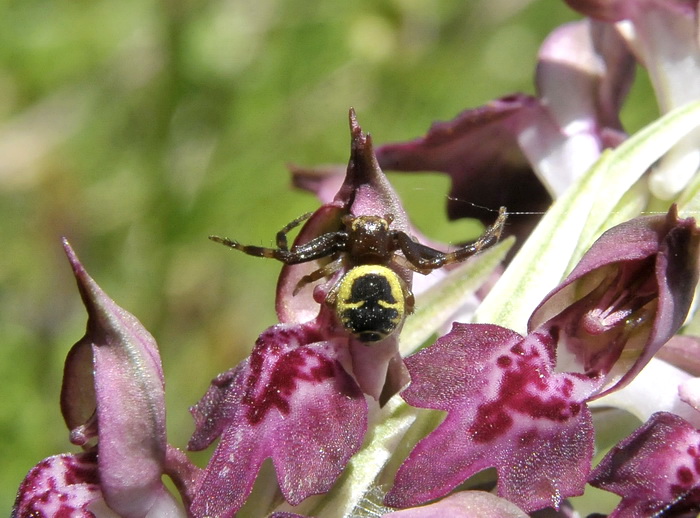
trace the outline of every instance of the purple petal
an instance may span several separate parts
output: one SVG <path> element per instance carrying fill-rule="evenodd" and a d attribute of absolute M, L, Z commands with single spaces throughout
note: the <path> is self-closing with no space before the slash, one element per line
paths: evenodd
<path fill-rule="evenodd" d="M 565 497 L 582 494 L 593 451 L 593 432 L 590 413 L 583 402 L 597 386 L 596 381 L 574 374 L 556 374 L 552 372 L 554 361 L 551 345 L 535 334 L 524 338 L 512 331 L 495 325 L 455 324 L 449 334 L 441 338 L 432 346 L 408 358 L 406 362 L 413 381 L 403 395 L 406 401 L 413 406 L 447 411 L 448 415 L 436 430 L 418 444 L 398 471 L 393 489 L 388 493 L 385 502 L 394 507 L 414 506 L 442 496 L 476 473 L 494 466 L 498 473 L 498 495 L 529 511 L 549 506 L 557 507 Z"/>
<path fill-rule="evenodd" d="M 610 22 L 616 22 L 628 18 L 634 10 L 634 0 L 564 0 L 570 7 L 587 16 L 600 20 Z"/>
<path fill-rule="evenodd" d="M 532 169 L 520 147 L 517 138 L 522 121 L 536 118 L 541 115 L 541 108 L 537 100 L 530 96 L 519 94 L 494 100 L 484 106 L 464 111 L 451 121 L 434 123 L 425 136 L 409 142 L 383 145 L 377 149 L 377 159 L 384 170 L 415 171 L 441 171 L 449 174 L 453 180 L 447 208 L 449 218 L 454 219 L 465 217 L 476 218 L 485 223 L 491 223 L 492 214 L 484 211 L 483 207 L 495 208 L 502 206 L 508 207 L 509 211 L 530 213 L 544 211 L 552 200 L 541 183 L 534 175 Z M 517 232 L 512 221 L 506 230 Z M 524 224 L 528 229 L 534 224 L 534 220 Z M 520 218 L 516 224 L 528 218 Z"/>
<path fill-rule="evenodd" d="M 95 518 L 90 509 L 102 500 L 97 462 L 95 452 L 76 454 L 63 454 L 48 458 L 30 470 L 19 489 L 12 513 L 12 518 L 47 517 Z"/>
<path fill-rule="evenodd" d="M 445 498 L 433 504 L 394 512 L 384 515 L 385 518 L 433 518 L 440 516 L 455 518 L 472 518 L 477 517 L 500 518 L 528 518 L 525 513 L 513 504 L 492 494 L 480 491 L 463 491 Z"/>
<path fill-rule="evenodd" d="M 609 518 L 660 516 L 679 516 L 692 511 L 694 516 L 700 509 L 700 433 L 682 418 L 670 413 L 657 413 L 646 423 L 610 451 L 591 474 L 590 485 L 621 495 L 623 499 Z"/>
<path fill-rule="evenodd" d="M 272 458 L 280 486 L 287 501 L 294 506 L 310 495 L 328 491 L 351 457 L 360 448 L 367 426 L 367 407 L 364 397 L 352 377 L 347 374 L 342 365 L 349 362 L 346 350 L 331 341 L 324 341 L 314 325 L 276 325 L 261 335 L 251 356 L 237 367 L 215 379 L 206 395 L 192 410 L 196 423 L 196 430 L 189 444 L 190 449 L 203 449 L 219 435 L 221 440 L 209 464 L 191 508 L 194 516 L 231 517 L 245 502 L 262 463 L 268 457 Z"/>
<path fill-rule="evenodd" d="M 565 0 L 568 5 L 579 12 L 587 16 L 600 20 L 608 22 L 616 22 L 633 18 L 645 14 L 647 8 L 655 4 L 664 8 L 678 12 L 692 13 L 692 11 L 697 9 L 697 0 Z"/>
<path fill-rule="evenodd" d="M 531 317 L 528 329 L 549 333 L 559 342 L 557 370 L 580 372 L 592 377 L 606 376 L 605 385 L 596 398 L 629 383 L 654 355 L 680 328 L 689 310 L 698 276 L 698 251 L 700 247 L 700 234 L 693 219 L 679 219 L 675 207 L 667 215 L 637 218 L 610 229 L 592 246 L 566 280 L 547 296 Z"/>
<path fill-rule="evenodd" d="M 163 374 L 155 341 L 135 317 L 118 306 L 106 295 L 86 272 L 67 242 L 63 243 L 74 271 L 80 292 L 89 315 L 86 333 L 69 354 L 66 362 L 61 399 L 62 409 L 74 443 L 84 445 L 97 433 L 98 438 L 100 486 L 105 499 L 111 508 L 123 516 L 143 516 L 156 504 L 164 492 L 161 480 L 166 450 Z"/>
<path fill-rule="evenodd" d="M 376 152 L 380 165 L 386 170 L 419 171 L 441 171 L 450 174 L 453 181 L 447 213 L 451 218 L 474 217 L 486 222 L 488 218 L 481 207 L 506 206 L 512 212 L 531 214 L 545 211 L 551 200 L 543 184 L 555 195 L 559 195 L 596 160 L 602 149 L 618 145 L 625 138 L 619 119 L 619 109 L 632 81 L 635 62 L 624 41 L 613 28 L 605 24 L 583 21 L 562 26 L 551 34 L 540 49 L 536 80 L 540 98 L 518 94 L 498 99 L 484 106 L 463 112 L 452 121 L 433 124 L 425 137 L 410 142 L 384 145 Z M 509 231 L 517 235 L 526 234 L 538 218 L 524 219 L 521 215 L 518 221 L 510 224 Z"/>

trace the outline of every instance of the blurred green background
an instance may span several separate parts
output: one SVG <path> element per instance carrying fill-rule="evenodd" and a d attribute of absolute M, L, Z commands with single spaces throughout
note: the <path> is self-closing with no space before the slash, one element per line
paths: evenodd
<path fill-rule="evenodd" d="M 224 234 L 250 244 L 270 245 L 278 228 L 297 216 L 318 206 L 312 195 L 291 191 L 285 163 L 305 165 L 346 162 L 349 150 L 348 107 L 355 106 L 361 126 L 379 143 L 417 137 L 433 122 L 513 91 L 533 92 L 532 78 L 539 42 L 558 24 L 579 18 L 561 2 L 517 0 L 363 0 L 347 2 L 296 0 L 179 0 L 8 1 L 0 2 L 0 318 L 2 397 L 0 403 L 0 513 L 11 506 L 17 486 L 29 468 L 48 455 L 71 450 L 58 406 L 63 357 L 84 332 L 86 316 L 60 245 L 60 236 L 67 236 L 90 273 L 116 302 L 139 318 L 159 341 L 167 383 L 169 441 L 182 448 L 193 428 L 187 409 L 204 393 L 211 377 L 242 360 L 263 328 L 274 323 L 274 289 L 280 264 L 232 253 L 206 239 L 208 233 Z M 458 242 L 479 228 L 446 222 L 443 214 L 448 183 L 443 176 L 392 176 L 405 199 L 410 214 L 428 236 Z M 633 129 L 654 116 L 647 85 L 641 85 L 624 115 Z"/>

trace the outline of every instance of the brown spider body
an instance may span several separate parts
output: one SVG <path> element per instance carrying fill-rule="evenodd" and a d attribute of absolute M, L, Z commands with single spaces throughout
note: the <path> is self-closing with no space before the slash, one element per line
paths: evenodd
<path fill-rule="evenodd" d="M 390 214 L 384 217 L 365 215 L 355 217 L 348 215 L 342 218 L 342 230 L 325 233 L 305 243 L 288 247 L 286 235 L 289 231 L 310 217 L 310 213 L 303 215 L 289 223 L 278 232 L 276 240 L 277 248 L 271 248 L 243 245 L 227 238 L 210 235 L 210 239 L 253 256 L 274 258 L 288 265 L 298 264 L 327 257 L 332 261 L 302 278 L 294 291 L 294 295 L 307 284 L 331 275 L 344 267 L 347 271 L 328 292 L 325 302 L 335 312 L 338 322 L 351 334 L 366 343 L 383 340 L 400 328 L 405 316 L 413 312 L 414 297 L 406 283 L 395 271 L 396 266 L 403 266 L 422 274 L 464 260 L 490 245 L 499 238 L 506 219 L 506 209 L 502 207 L 495 223 L 475 242 L 450 252 L 441 252 L 416 241 L 403 231 L 389 228 L 393 220 Z"/>

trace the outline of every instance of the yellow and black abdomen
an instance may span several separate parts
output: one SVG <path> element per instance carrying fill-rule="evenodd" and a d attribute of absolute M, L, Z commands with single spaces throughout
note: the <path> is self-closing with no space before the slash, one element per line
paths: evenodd
<path fill-rule="evenodd" d="M 350 269 L 339 281 L 335 303 L 335 309 L 338 319 L 345 329 L 364 342 L 374 342 L 384 339 L 397 329 L 405 317 L 406 311 L 406 292 L 401 281 L 396 272 L 387 267 L 380 265 L 361 265 Z"/>

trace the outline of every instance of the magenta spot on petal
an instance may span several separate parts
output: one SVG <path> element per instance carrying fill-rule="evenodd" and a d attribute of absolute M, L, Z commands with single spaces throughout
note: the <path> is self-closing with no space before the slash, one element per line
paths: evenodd
<path fill-rule="evenodd" d="M 512 359 L 508 356 L 503 355 L 505 356 L 500 356 L 497 360 L 497 365 L 502 368 L 506 368 L 510 366 L 512 363 Z"/>
<path fill-rule="evenodd" d="M 61 507 L 54 515 L 55 518 L 69 518 L 73 517 L 76 510 L 72 507 L 68 506 L 61 506 Z"/>
<path fill-rule="evenodd" d="M 69 457 L 65 462 L 69 465 L 70 469 L 65 472 L 65 482 L 69 485 L 85 483 L 99 484 L 99 473 L 96 467 L 97 457 L 94 451 L 84 455 L 80 461 L 75 457 Z"/>
<path fill-rule="evenodd" d="M 534 430 L 530 430 L 522 434 L 519 438 L 519 444 L 522 448 L 530 445 L 534 443 L 538 438 L 538 432 Z"/>
<path fill-rule="evenodd" d="M 483 405 L 479 408 L 475 422 L 468 430 L 474 442 L 478 442 L 482 443 L 489 442 L 506 433 L 513 423 L 512 417 L 500 407 L 500 403 L 497 402 Z"/>
<path fill-rule="evenodd" d="M 700 458 L 697 458 L 697 457 L 693 459 L 693 463 L 694 467 L 696 473 L 700 474 Z"/>
<path fill-rule="evenodd" d="M 673 483 L 670 487 L 670 492 L 674 499 L 677 499 L 685 495 L 687 491 L 687 488 L 682 485 L 674 484 Z"/>
<path fill-rule="evenodd" d="M 296 329 L 277 329 L 260 337 L 250 357 L 250 374 L 246 381 L 246 394 L 242 402 L 248 406 L 247 418 L 251 424 L 259 423 L 271 408 L 276 408 L 283 414 L 289 414 L 291 409 L 289 400 L 300 387 L 298 382 L 319 383 L 335 376 L 334 362 L 313 349 L 302 347 L 289 350 L 290 345 L 308 344 L 318 340 L 314 333 Z"/>
<path fill-rule="evenodd" d="M 689 486 L 693 482 L 694 478 L 692 471 L 686 466 L 683 466 L 677 469 L 677 478 L 680 483 L 685 486 Z"/>
<path fill-rule="evenodd" d="M 509 350 L 520 357 L 513 358 L 505 355 L 496 358 L 496 364 L 503 369 L 506 365 L 512 368 L 501 371 L 501 378 L 498 384 L 499 389 L 496 398 L 479 406 L 475 418 L 468 431 L 475 442 L 488 442 L 506 434 L 514 423 L 516 414 L 524 414 L 534 419 L 544 419 L 556 422 L 565 422 L 581 413 L 582 405 L 578 402 L 570 400 L 575 387 L 571 379 L 565 379 L 554 396 L 551 392 L 549 370 L 541 363 L 539 351 L 534 348 L 527 352 L 520 342 Z"/>
<path fill-rule="evenodd" d="M 566 378 L 561 388 L 561 392 L 564 397 L 569 398 L 572 396 L 574 385 L 573 386 L 573 381 L 570 379 Z"/>

